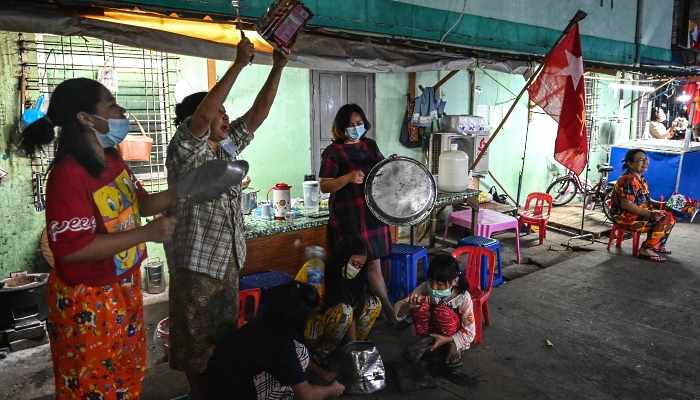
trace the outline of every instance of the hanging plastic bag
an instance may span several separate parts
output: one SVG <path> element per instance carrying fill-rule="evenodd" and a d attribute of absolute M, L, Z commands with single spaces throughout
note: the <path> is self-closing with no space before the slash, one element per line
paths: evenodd
<path fill-rule="evenodd" d="M 118 76 L 116 68 L 112 64 L 111 58 L 107 57 L 104 62 L 102 66 L 98 70 L 98 74 L 97 81 L 106 87 L 110 92 L 115 93 L 118 91 Z"/>
<path fill-rule="evenodd" d="M 178 79 L 174 89 L 174 99 L 176 104 L 181 104 L 184 98 L 194 93 L 189 83 L 186 80 L 182 79 L 180 72 L 178 70 L 177 75 Z"/>

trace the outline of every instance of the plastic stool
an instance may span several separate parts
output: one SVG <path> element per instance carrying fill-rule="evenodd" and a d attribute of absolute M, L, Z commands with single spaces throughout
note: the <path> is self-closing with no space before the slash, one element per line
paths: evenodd
<path fill-rule="evenodd" d="M 609 240 L 607 248 L 609 251 L 611 246 L 616 233 L 617 233 L 616 247 L 620 247 L 624 237 L 625 232 L 632 234 L 633 242 L 633 246 L 632 253 L 635 258 L 638 254 L 639 245 L 640 241 L 640 233 L 632 230 L 625 229 L 615 225 L 613 225 L 610 233 Z"/>
<path fill-rule="evenodd" d="M 239 283 L 239 290 L 253 289 L 257 288 L 261 291 L 259 307 L 259 312 L 261 315 L 267 302 L 271 300 L 274 294 L 279 287 L 290 281 L 294 280 L 294 277 L 280 271 L 268 271 L 262 273 L 250 275 L 240 278 Z"/>
<path fill-rule="evenodd" d="M 251 299 L 253 300 L 252 307 L 252 316 L 250 317 L 255 317 L 257 315 L 260 301 L 261 291 L 258 287 L 254 289 L 239 290 L 238 301 L 239 306 L 238 309 L 238 326 L 239 328 L 247 322 L 246 317 L 249 300 Z"/>
<path fill-rule="evenodd" d="M 502 270 L 502 263 L 500 249 L 500 242 L 496 239 L 477 236 L 469 236 L 458 240 L 458 248 L 464 246 L 477 246 L 485 248 L 495 252 L 497 259 L 497 265 L 494 274 L 492 286 L 497 286 L 503 283 Z M 482 282 L 482 287 L 487 287 L 486 282 L 488 278 L 487 273 L 488 264 L 483 263 L 481 278 Z"/>
<path fill-rule="evenodd" d="M 424 278 L 427 279 L 428 258 L 426 248 L 420 246 L 416 246 L 405 244 L 392 244 L 390 253 L 382 258 L 382 261 L 387 260 L 391 260 L 391 274 L 389 296 L 390 301 L 394 302 L 406 297 L 417 287 L 417 275 L 416 273 L 418 261 L 422 259 L 424 268 Z"/>

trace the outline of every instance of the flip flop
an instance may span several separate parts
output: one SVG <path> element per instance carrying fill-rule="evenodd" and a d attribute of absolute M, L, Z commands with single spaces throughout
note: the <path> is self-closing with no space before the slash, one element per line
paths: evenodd
<path fill-rule="evenodd" d="M 638 258 L 643 259 L 647 259 L 651 261 L 658 262 L 665 262 L 666 260 L 666 258 L 656 255 L 651 256 L 651 255 L 638 254 L 637 257 Z"/>
<path fill-rule="evenodd" d="M 405 358 L 410 361 L 416 361 L 420 360 L 424 353 L 433 346 L 437 339 L 431 336 L 426 336 L 416 341 L 407 347 L 404 353 Z"/>
<path fill-rule="evenodd" d="M 447 356 L 445 363 L 448 368 L 457 368 L 462 366 L 462 356 L 460 351 L 457 351 L 454 355 Z"/>
<path fill-rule="evenodd" d="M 663 247 L 663 248 L 657 250 L 653 249 L 652 250 L 657 253 L 664 254 L 672 254 L 672 251 L 667 249 L 668 248 Z"/>

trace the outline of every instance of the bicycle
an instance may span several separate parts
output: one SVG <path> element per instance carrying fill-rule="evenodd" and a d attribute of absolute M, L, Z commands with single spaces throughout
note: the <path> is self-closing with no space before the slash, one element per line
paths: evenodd
<path fill-rule="evenodd" d="M 584 193 L 584 202 L 587 209 L 593 210 L 597 204 L 601 204 L 602 210 L 608 220 L 612 220 L 609 209 L 611 205 L 611 195 L 615 182 L 607 182 L 608 174 L 613 171 L 613 167 L 606 163 L 602 163 L 597 165 L 598 172 L 602 175 L 599 182 L 593 186 L 589 186 L 584 190 L 584 184 L 580 177 L 571 170 L 567 170 L 566 174 L 557 178 L 551 183 L 547 189 L 547 193 L 551 195 L 553 200 L 553 206 L 561 206 L 570 202 L 577 194 Z"/>

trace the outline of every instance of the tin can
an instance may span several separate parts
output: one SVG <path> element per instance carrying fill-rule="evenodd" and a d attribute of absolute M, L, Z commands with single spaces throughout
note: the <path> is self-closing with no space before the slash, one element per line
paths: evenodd
<path fill-rule="evenodd" d="M 313 14 L 308 7 L 298 0 L 275 0 L 258 20 L 255 24 L 256 29 L 260 35 L 274 47 L 278 49 L 289 46 L 293 41 L 298 32 L 313 16 Z"/>

